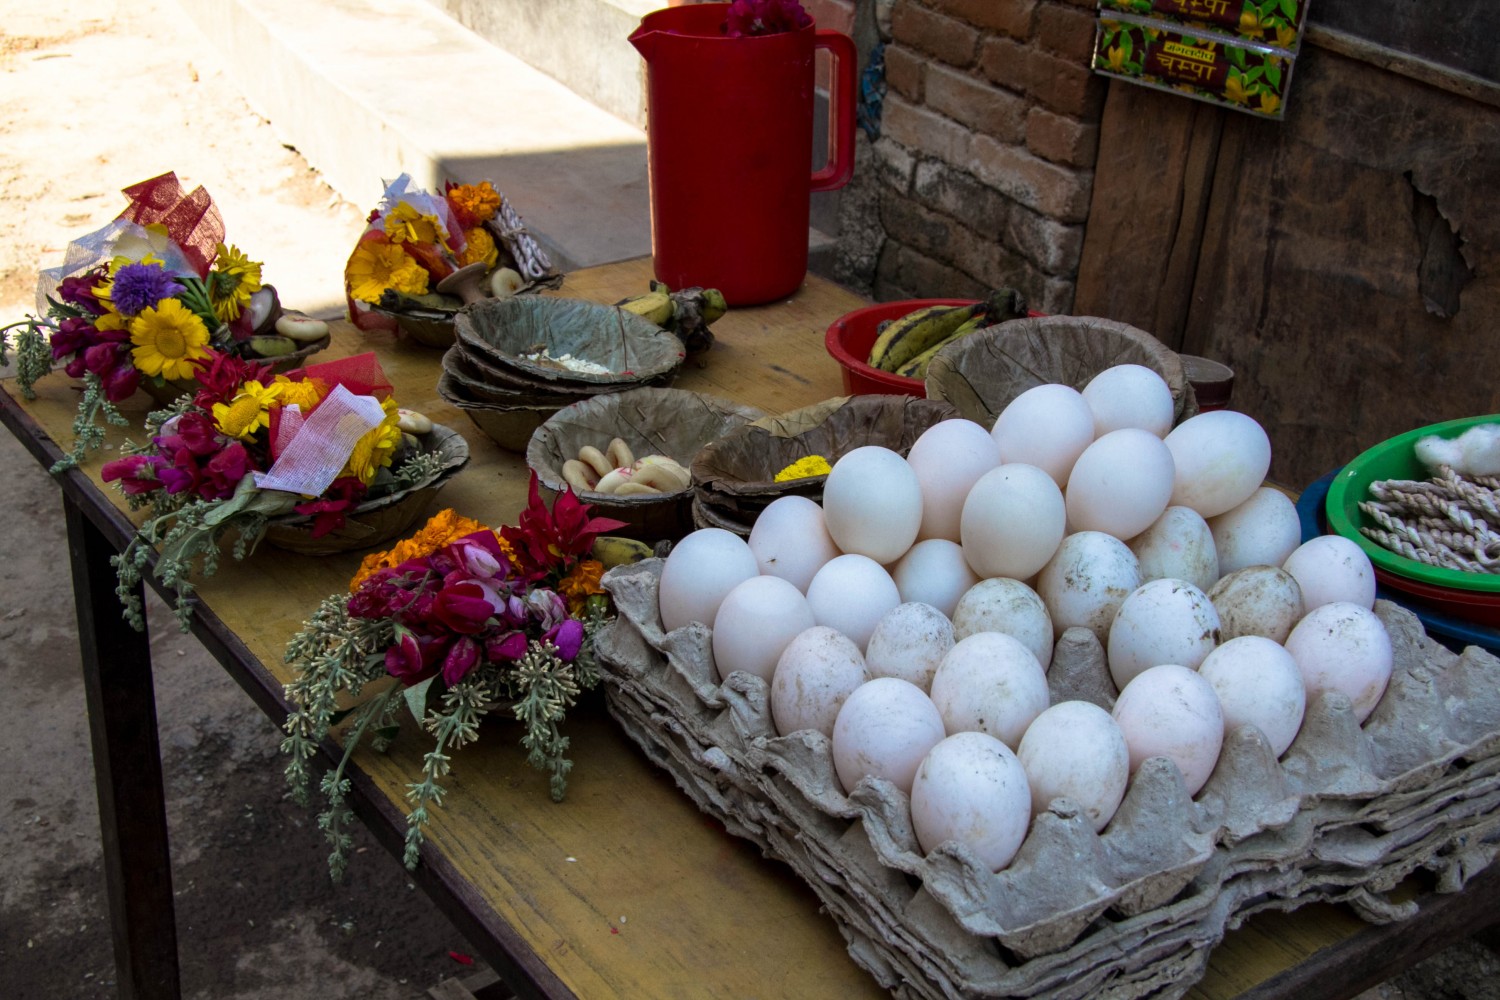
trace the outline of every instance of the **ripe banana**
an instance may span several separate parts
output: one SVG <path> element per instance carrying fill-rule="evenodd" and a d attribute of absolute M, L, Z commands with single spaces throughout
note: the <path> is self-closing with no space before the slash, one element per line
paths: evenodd
<path fill-rule="evenodd" d="M 653 556 L 653 548 L 644 542 L 619 536 L 597 536 L 591 550 L 591 556 L 603 564 L 607 570 L 616 566 L 632 564 Z"/>
<path fill-rule="evenodd" d="M 667 291 L 663 288 L 632 296 L 615 303 L 617 307 L 644 317 L 656 325 L 665 327 L 674 317 L 674 303 Z"/>
<path fill-rule="evenodd" d="M 868 359 L 871 366 L 887 371 L 894 372 L 907 362 L 946 338 L 974 316 L 983 314 L 983 302 L 960 306 L 928 306 L 893 321 L 877 338 Z"/>

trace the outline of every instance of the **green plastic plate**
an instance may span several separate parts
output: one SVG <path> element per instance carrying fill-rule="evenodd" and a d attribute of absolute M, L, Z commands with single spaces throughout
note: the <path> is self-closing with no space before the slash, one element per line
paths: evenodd
<path fill-rule="evenodd" d="M 1376 524 L 1358 508 L 1360 502 L 1368 499 L 1370 483 L 1388 479 L 1426 480 L 1431 476 L 1414 455 L 1414 442 L 1433 433 L 1447 439 L 1456 438 L 1473 426 L 1500 422 L 1500 413 L 1452 420 L 1422 427 L 1391 438 L 1369 449 L 1347 464 L 1333 479 L 1326 499 L 1326 514 L 1329 529 L 1357 543 L 1369 556 L 1375 567 L 1405 578 L 1437 586 L 1469 591 L 1500 593 L 1500 574 L 1473 573 L 1431 566 L 1403 557 L 1365 537 L 1359 528 Z"/>

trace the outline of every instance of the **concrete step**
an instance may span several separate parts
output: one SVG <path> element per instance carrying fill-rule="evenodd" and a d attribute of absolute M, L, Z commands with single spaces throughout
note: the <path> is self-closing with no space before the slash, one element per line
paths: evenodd
<path fill-rule="evenodd" d="M 644 127 L 643 62 L 627 39 L 644 15 L 667 5 L 665 0 L 548 0 L 543 4 L 532 0 L 426 0 L 432 5 L 491 43 L 544 72 L 595 105 L 638 127 Z"/>
<path fill-rule="evenodd" d="M 651 252 L 645 137 L 641 128 L 609 113 L 420 0 L 178 0 L 218 54 L 250 103 L 342 196 L 363 208 L 374 208 L 387 182 L 405 171 L 423 188 L 440 189 L 443 180 L 494 182 L 563 271 Z"/>

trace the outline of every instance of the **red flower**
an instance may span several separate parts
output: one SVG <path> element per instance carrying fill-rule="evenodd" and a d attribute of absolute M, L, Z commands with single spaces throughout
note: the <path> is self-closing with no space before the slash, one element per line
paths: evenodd
<path fill-rule="evenodd" d="M 813 20 L 797 0 L 733 0 L 727 13 L 724 32 L 728 37 L 754 36 L 798 30 L 812 24 Z"/>
<path fill-rule="evenodd" d="M 344 526 L 347 513 L 359 505 L 367 491 L 367 487 L 358 477 L 346 476 L 335 480 L 320 498 L 297 505 L 293 508 L 296 513 L 313 516 L 314 522 L 311 537 L 319 538 Z"/>
<path fill-rule="evenodd" d="M 388 673 L 409 687 L 434 675 L 436 670 L 429 659 L 430 641 L 424 644 L 409 630 L 398 627 L 396 643 L 387 649 L 385 655 L 385 665 Z"/>
<path fill-rule="evenodd" d="M 156 470 L 163 460 L 153 455 L 136 454 L 127 456 L 105 463 L 101 471 L 101 477 L 104 482 L 120 481 L 123 491 L 128 495 L 136 495 L 162 488 L 162 483 L 156 476 Z"/>
<path fill-rule="evenodd" d="M 216 454 L 203 466 L 204 478 L 199 488 L 200 495 L 207 499 L 224 499 L 232 496 L 239 483 L 254 467 L 250 454 L 240 441 L 232 441 Z"/>
<path fill-rule="evenodd" d="M 228 403 L 237 393 L 243 382 L 253 380 L 264 383 L 270 375 L 271 364 L 259 365 L 245 361 L 235 356 L 210 349 L 210 360 L 195 362 L 198 372 L 198 380 L 202 386 L 195 398 L 194 403 L 199 409 L 211 412 L 214 403 Z"/>
<path fill-rule="evenodd" d="M 540 579 L 555 571 L 564 571 L 578 559 L 589 552 L 597 535 L 626 526 L 624 522 L 608 518 L 589 517 L 590 506 L 579 501 L 570 488 L 558 496 L 550 513 L 540 496 L 538 477 L 533 470 L 530 478 L 528 505 L 521 513 L 516 526 L 505 526 L 500 529 L 502 537 L 509 543 L 521 571 L 528 579 Z"/>
<path fill-rule="evenodd" d="M 117 402 L 130 396 L 137 389 L 142 374 L 127 357 L 124 357 L 109 371 L 102 376 L 103 389 L 107 400 Z"/>
<path fill-rule="evenodd" d="M 475 639 L 468 636 L 460 636 L 449 648 L 442 664 L 442 677 L 445 684 L 451 687 L 463 679 L 479 663 L 481 646 Z"/>

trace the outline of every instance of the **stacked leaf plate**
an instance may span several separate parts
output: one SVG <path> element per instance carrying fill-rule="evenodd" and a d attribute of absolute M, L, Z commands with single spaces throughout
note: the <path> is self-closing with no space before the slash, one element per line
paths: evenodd
<path fill-rule="evenodd" d="M 444 355 L 438 393 L 469 416 L 480 429 L 509 451 L 524 452 L 533 432 L 553 413 L 580 400 L 637 387 L 668 384 L 675 378 L 685 355 L 677 336 L 639 316 L 618 308 L 576 299 L 528 296 L 480 301 L 462 309 L 455 322 L 456 342 Z"/>

